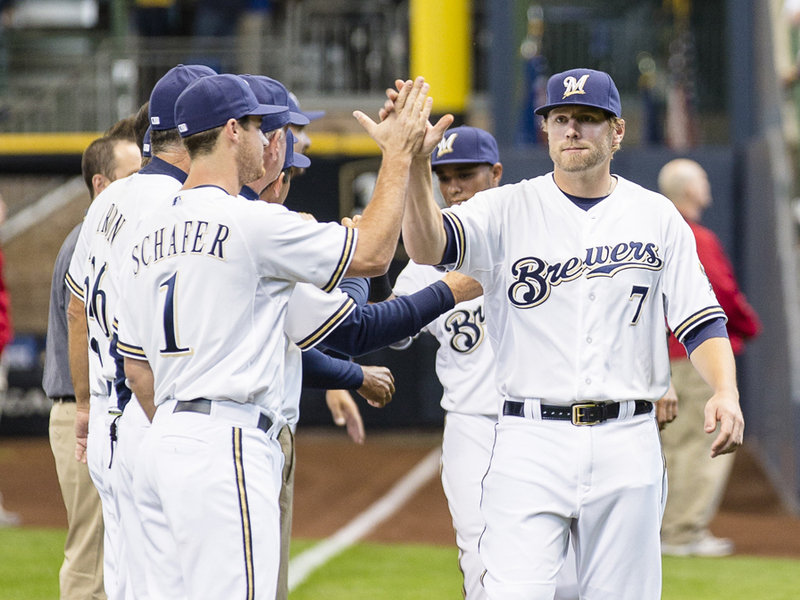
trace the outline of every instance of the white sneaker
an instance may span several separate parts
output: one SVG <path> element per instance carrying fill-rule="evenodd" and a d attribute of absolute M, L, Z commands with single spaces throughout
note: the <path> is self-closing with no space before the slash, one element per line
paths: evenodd
<path fill-rule="evenodd" d="M 16 513 L 8 511 L 0 507 L 0 528 L 15 527 L 21 524 L 21 520 L 20 516 Z"/>
<path fill-rule="evenodd" d="M 8 511 L 3 508 L 2 501 L 2 495 L 0 492 L 0 528 L 15 527 L 21 524 L 21 519 L 18 513 Z"/>
<path fill-rule="evenodd" d="M 661 547 L 662 555 L 683 557 L 687 556 L 710 557 L 720 557 L 732 555 L 734 552 L 734 545 L 731 539 L 724 538 L 720 538 L 713 536 L 710 532 L 705 534 L 696 541 L 685 544 L 668 544 L 662 542 Z"/>
<path fill-rule="evenodd" d="M 711 533 L 706 533 L 702 538 L 694 543 L 692 555 L 703 557 L 719 557 L 732 555 L 734 552 L 734 545 L 731 539 L 723 538 L 714 537 Z"/>

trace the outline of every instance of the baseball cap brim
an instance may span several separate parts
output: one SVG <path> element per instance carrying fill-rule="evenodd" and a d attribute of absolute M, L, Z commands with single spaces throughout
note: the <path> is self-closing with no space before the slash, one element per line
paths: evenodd
<path fill-rule="evenodd" d="M 600 109 L 609 114 L 614 114 L 613 112 L 609 111 L 607 107 L 596 103 L 579 102 L 560 102 L 547 105 L 536 108 L 534 112 L 535 114 L 544 116 L 551 110 L 558 107 L 567 106 L 585 106 Z"/>
<path fill-rule="evenodd" d="M 258 104 L 255 108 L 247 112 L 247 114 L 242 116 L 259 116 L 278 115 L 288 111 L 287 107 L 283 106 L 262 104 Z"/>
<path fill-rule="evenodd" d="M 310 124 L 310 119 L 306 115 L 301 112 L 290 110 L 289 115 L 289 123 L 293 125 L 300 126 L 304 126 Z"/>
<path fill-rule="evenodd" d="M 310 121 L 316 120 L 325 116 L 326 112 L 325 110 L 318 110 L 314 111 L 302 111 L 304 116 Z"/>
<path fill-rule="evenodd" d="M 305 155 L 294 151 L 291 166 L 296 167 L 302 168 L 306 168 L 310 166 L 311 160 Z"/>
<path fill-rule="evenodd" d="M 487 164 L 491 165 L 495 163 L 493 163 L 486 161 L 471 160 L 463 158 L 456 158 L 452 159 L 447 159 L 432 161 L 431 165 L 434 170 L 438 165 L 452 164 L 473 165 Z"/>

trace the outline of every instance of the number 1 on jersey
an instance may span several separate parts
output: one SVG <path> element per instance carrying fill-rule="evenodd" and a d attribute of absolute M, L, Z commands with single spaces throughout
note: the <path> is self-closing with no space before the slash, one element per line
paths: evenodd
<path fill-rule="evenodd" d="M 633 300 L 637 296 L 639 297 L 639 301 L 632 319 L 630 323 L 632 325 L 636 325 L 639 319 L 644 302 L 649 292 L 649 287 L 643 286 L 639 286 L 633 285 L 629 300 Z"/>
<path fill-rule="evenodd" d="M 186 354 L 192 352 L 191 348 L 185 347 L 186 348 L 179 347 L 177 338 L 175 320 L 176 322 L 175 307 L 175 288 L 177 277 L 177 271 L 158 287 L 165 289 L 165 296 L 163 320 L 165 340 L 165 347 L 159 350 L 163 354 Z"/>

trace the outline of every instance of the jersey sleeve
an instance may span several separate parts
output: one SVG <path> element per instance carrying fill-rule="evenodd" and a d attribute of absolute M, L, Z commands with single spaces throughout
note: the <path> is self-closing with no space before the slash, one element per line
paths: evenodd
<path fill-rule="evenodd" d="M 395 296 L 407 296 L 415 293 L 423 289 L 435 281 L 439 280 L 444 274 L 434 267 L 427 265 L 422 265 L 409 261 L 397 278 L 393 290 Z M 409 346 L 414 337 L 409 337 L 392 345 L 396 349 L 402 349 Z M 424 325 L 419 332 L 425 332 L 432 333 L 431 326 L 433 322 L 429 322 Z"/>
<path fill-rule="evenodd" d="M 238 225 L 251 231 L 244 239 L 259 240 L 258 244 L 250 245 L 250 251 L 257 268 L 266 277 L 276 276 L 292 280 L 311 283 L 326 292 L 335 289 L 342 280 L 353 257 L 357 241 L 357 230 L 332 223 L 319 223 L 303 219 L 300 215 L 281 206 L 258 202 L 248 202 L 242 215 L 245 220 Z"/>
<path fill-rule="evenodd" d="M 687 333 L 702 323 L 719 318 L 727 320 L 725 313 L 719 304 L 698 255 L 694 236 L 690 228 L 677 211 L 670 205 L 670 210 L 665 210 L 665 258 L 663 291 L 665 299 L 667 322 L 676 337 L 682 344 Z"/>
<path fill-rule="evenodd" d="M 143 339 L 140 339 L 141 332 L 146 330 L 140 329 L 141 325 L 137 320 L 137 313 L 141 315 L 142 311 L 130 310 L 133 303 L 120 301 L 114 324 L 116 336 L 116 350 L 120 356 L 140 360 L 147 360 L 143 344 Z M 128 298 L 130 278 L 120 278 L 120 298 Z"/>
<path fill-rule="evenodd" d="M 498 212 L 503 208 L 496 193 L 496 189 L 480 192 L 467 202 L 443 210 L 443 217 L 448 223 L 453 233 L 453 239 L 456 249 L 456 261 L 446 267 L 469 274 L 481 282 L 485 281 L 485 274 L 491 273 L 502 260 L 503 243 L 501 233 L 501 221 Z"/>
<path fill-rule="evenodd" d="M 290 340 L 303 350 L 311 348 L 321 341 L 346 318 L 355 309 L 356 303 L 351 297 L 338 289 L 328 293 L 312 285 L 304 283 L 298 283 L 294 288 L 288 304 L 284 329 Z"/>
<path fill-rule="evenodd" d="M 86 275 L 86 267 L 88 259 L 89 249 L 89 234 L 87 225 L 87 220 L 85 219 L 80 229 L 70 263 L 65 276 L 65 282 L 68 290 L 79 299 L 85 303 L 83 283 Z"/>

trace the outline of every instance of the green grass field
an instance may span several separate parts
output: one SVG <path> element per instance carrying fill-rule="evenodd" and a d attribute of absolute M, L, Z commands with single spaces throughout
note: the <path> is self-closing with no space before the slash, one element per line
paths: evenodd
<path fill-rule="evenodd" d="M 456 566 L 457 554 L 454 548 L 408 545 L 359 544 L 340 555 L 317 571 L 291 594 L 291 600 L 456 600 L 460 598 L 460 576 Z M 800 561 L 737 556 L 721 559 L 665 558 L 663 600 L 798 600 L 800 587 Z M 38 529 L 0 529 L 0 600 L 52 600 L 58 597 L 58 574 L 65 531 Z M 313 545 L 313 540 L 296 540 L 292 549 L 294 555 Z"/>

